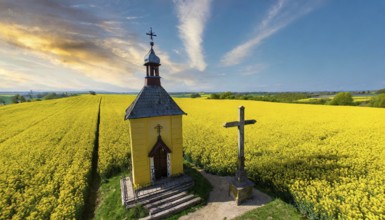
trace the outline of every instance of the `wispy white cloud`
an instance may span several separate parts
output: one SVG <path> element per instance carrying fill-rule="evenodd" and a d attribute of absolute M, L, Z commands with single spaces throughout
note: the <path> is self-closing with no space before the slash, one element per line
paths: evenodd
<path fill-rule="evenodd" d="M 248 76 L 255 75 L 260 73 L 268 67 L 268 65 L 263 63 L 256 63 L 258 64 L 248 65 L 243 67 L 239 73 L 243 76 Z"/>
<path fill-rule="evenodd" d="M 48 74 L 42 73 L 32 75 L 29 70 L 24 70 L 20 69 L 16 71 L 12 70 L 5 69 L 0 67 L 0 78 L 2 79 L 0 82 L 0 91 L 9 91 L 26 90 L 25 88 L 36 90 L 56 90 L 61 89 L 65 90 L 72 89 L 78 90 L 83 85 L 75 81 L 77 80 L 70 79 L 71 83 L 63 83 L 63 81 L 53 77 Z M 44 78 L 44 80 L 41 79 Z"/>
<path fill-rule="evenodd" d="M 174 2 L 176 6 L 179 23 L 178 27 L 179 31 L 179 37 L 182 39 L 185 49 L 190 61 L 190 67 L 195 68 L 201 71 L 205 70 L 207 65 L 204 59 L 204 52 L 202 46 L 203 38 L 203 34 L 206 22 L 210 15 L 210 8 L 211 0 L 175 0 Z"/>
<path fill-rule="evenodd" d="M 241 76 L 248 77 L 261 74 L 263 73 L 263 71 L 269 67 L 269 65 L 264 63 L 254 63 L 256 64 L 244 65 L 240 67 L 228 68 L 219 68 L 214 75 L 217 76 L 224 76 L 228 77 Z"/>
<path fill-rule="evenodd" d="M 256 30 L 256 35 L 252 38 L 241 44 L 237 46 L 228 52 L 222 57 L 221 62 L 223 65 L 228 66 L 235 65 L 241 63 L 244 58 L 251 54 L 252 50 L 259 45 L 266 39 L 274 34 L 284 28 L 295 20 L 305 15 L 310 12 L 314 9 L 319 6 L 322 0 L 308 1 L 300 1 L 282 0 L 278 0 L 268 11 L 266 15 L 262 20 L 257 26 Z"/>
<path fill-rule="evenodd" d="M 199 75 L 200 71 L 196 69 L 190 69 L 187 71 L 182 71 L 175 74 L 163 74 L 163 79 L 162 84 L 167 90 L 168 91 L 172 92 L 183 91 L 209 91 L 212 86 L 209 82 L 208 77 L 213 74 L 209 74 L 211 73 L 205 74 L 200 74 Z"/>
<path fill-rule="evenodd" d="M 24 83 L 29 81 L 32 79 L 27 74 L 23 74 L 18 72 L 12 71 L 10 71 L 6 69 L 0 68 L 0 76 L 2 79 L 0 82 L 0 88 L 8 88 L 6 87 L 12 88 L 11 85 L 12 87 L 14 83 Z M 11 82 L 13 83 L 8 83 Z"/>
<path fill-rule="evenodd" d="M 135 20 L 141 17 L 135 16 L 127 16 L 126 19 L 129 20 Z"/>

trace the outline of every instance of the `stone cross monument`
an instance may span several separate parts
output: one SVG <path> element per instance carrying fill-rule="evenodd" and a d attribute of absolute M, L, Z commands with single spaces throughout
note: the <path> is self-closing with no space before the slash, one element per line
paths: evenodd
<path fill-rule="evenodd" d="M 238 164 L 236 173 L 235 178 L 230 181 L 229 186 L 229 192 L 231 196 L 235 199 L 238 205 L 243 201 L 248 199 L 252 197 L 252 194 L 254 183 L 247 179 L 247 175 L 245 170 L 244 145 L 244 126 L 250 124 L 256 123 L 256 120 L 244 120 L 244 107 L 240 105 L 239 110 L 239 121 L 228 122 L 224 124 L 224 128 L 234 127 L 238 127 Z"/>

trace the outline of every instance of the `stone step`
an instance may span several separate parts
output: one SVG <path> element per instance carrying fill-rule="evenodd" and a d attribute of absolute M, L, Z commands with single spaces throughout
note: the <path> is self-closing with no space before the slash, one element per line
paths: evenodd
<path fill-rule="evenodd" d="M 179 193 L 188 191 L 192 186 L 193 185 L 185 185 L 174 189 L 165 191 L 164 192 L 153 196 L 149 198 L 145 199 L 141 201 L 141 204 L 144 205 L 155 202 L 159 200 L 161 200 L 172 196 Z"/>
<path fill-rule="evenodd" d="M 170 207 L 170 208 L 154 214 L 146 217 L 144 218 L 142 218 L 142 220 L 157 219 L 162 219 L 167 217 L 173 214 L 181 211 L 193 206 L 197 204 L 201 201 L 201 198 L 197 197 L 195 197 L 192 199 L 187 201 L 176 206 Z"/>
<path fill-rule="evenodd" d="M 183 192 L 175 194 L 170 194 L 170 196 L 162 199 L 156 200 L 158 201 L 153 201 L 145 205 L 144 204 L 144 208 L 148 209 L 149 210 L 154 207 L 162 205 L 162 204 L 176 200 L 185 196 L 188 195 L 187 191 L 183 191 Z"/>
<path fill-rule="evenodd" d="M 190 189 L 193 185 L 192 181 L 181 185 L 174 186 L 169 188 L 162 189 L 157 191 L 152 194 L 148 194 L 145 196 L 140 197 L 136 200 L 132 199 L 131 201 L 127 201 L 126 204 L 126 208 L 130 208 L 134 207 L 137 203 L 144 205 L 151 203 L 158 200 L 162 200 L 163 199 Z"/>
<path fill-rule="evenodd" d="M 183 176 L 177 177 L 170 180 L 171 179 L 169 179 L 165 181 L 160 181 L 155 185 L 143 188 L 144 189 L 137 190 L 137 196 L 136 200 L 134 196 L 127 198 L 126 196 L 125 200 L 125 204 L 129 204 L 136 201 L 151 195 L 163 192 L 168 190 L 174 188 L 187 184 L 194 184 L 194 183 L 191 177 L 184 175 Z"/>
<path fill-rule="evenodd" d="M 185 175 L 181 175 L 183 176 L 167 178 L 162 180 L 160 180 L 153 185 L 139 190 L 137 190 L 141 192 L 139 193 L 144 193 L 150 191 L 156 191 L 163 188 L 174 187 L 172 186 L 180 185 L 193 182 L 193 179 L 190 177 Z"/>
<path fill-rule="evenodd" d="M 161 204 L 150 209 L 149 211 L 150 215 L 153 215 L 162 211 L 167 210 L 184 203 L 189 201 L 196 197 L 194 195 L 188 194 L 190 195 L 186 195 L 179 198 L 169 199 L 164 199 L 169 201 L 168 202 L 166 201 L 161 202 Z"/>

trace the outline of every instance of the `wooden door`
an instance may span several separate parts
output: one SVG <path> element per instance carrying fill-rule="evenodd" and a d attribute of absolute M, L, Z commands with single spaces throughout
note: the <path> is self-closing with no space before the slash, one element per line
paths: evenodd
<path fill-rule="evenodd" d="M 155 179 L 159 179 L 163 177 L 167 177 L 167 153 L 163 148 L 159 148 L 155 153 L 154 158 Z"/>

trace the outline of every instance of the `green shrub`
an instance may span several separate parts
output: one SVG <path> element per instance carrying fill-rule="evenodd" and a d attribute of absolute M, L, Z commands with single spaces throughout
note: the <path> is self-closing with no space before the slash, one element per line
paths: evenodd
<path fill-rule="evenodd" d="M 378 91 L 377 89 L 376 94 L 385 94 L 385 88 L 379 90 Z"/>
<path fill-rule="evenodd" d="M 339 92 L 331 101 L 329 104 L 332 105 L 354 105 L 353 99 L 351 93 L 349 92 Z"/>
<path fill-rule="evenodd" d="M 202 96 L 198 93 L 193 93 L 189 96 L 192 98 L 198 98 Z"/>
<path fill-rule="evenodd" d="M 370 102 L 370 105 L 373 107 L 378 107 L 385 108 L 385 93 L 378 95 L 372 98 Z"/>
<path fill-rule="evenodd" d="M 218 94 L 214 93 L 210 95 L 209 99 L 219 99 L 220 97 Z"/>

